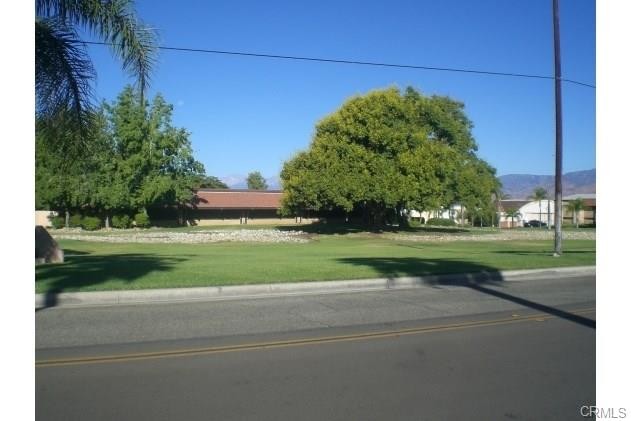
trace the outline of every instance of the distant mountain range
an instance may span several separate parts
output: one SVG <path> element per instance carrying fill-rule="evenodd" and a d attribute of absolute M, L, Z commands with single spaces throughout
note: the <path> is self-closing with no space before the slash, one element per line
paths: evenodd
<path fill-rule="evenodd" d="M 511 199 L 526 199 L 532 195 L 534 189 L 538 187 L 546 188 L 551 198 L 554 194 L 554 176 L 544 175 L 516 174 L 509 174 L 498 177 L 503 185 L 502 191 L 509 195 Z M 572 172 L 564 174 L 562 180 L 563 196 L 577 194 L 596 193 L 596 169 Z"/>
<path fill-rule="evenodd" d="M 526 199 L 532 195 L 534 189 L 538 187 L 546 188 L 551 198 L 554 194 L 554 176 L 546 175 L 516 174 L 507 174 L 499 177 L 503 187 L 503 192 L 509 195 L 511 199 Z M 564 174 L 563 179 L 563 196 L 575 194 L 596 193 L 596 169 L 572 172 Z M 242 175 L 237 174 L 219 178 L 232 189 L 247 189 L 247 184 L 246 179 L 248 175 Z M 276 190 L 280 189 L 280 180 L 278 176 L 266 178 L 269 190 Z"/>

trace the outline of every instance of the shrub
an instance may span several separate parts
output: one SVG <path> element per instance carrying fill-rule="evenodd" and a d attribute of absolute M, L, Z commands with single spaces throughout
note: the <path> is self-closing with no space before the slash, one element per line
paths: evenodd
<path fill-rule="evenodd" d="M 139 213 L 134 216 L 135 224 L 137 227 L 144 228 L 149 227 L 150 223 L 150 221 L 148 215 L 144 213 Z"/>
<path fill-rule="evenodd" d="M 81 215 L 75 214 L 77 215 L 72 215 L 69 220 L 69 227 L 73 227 L 73 228 L 82 226 L 82 219 L 83 219 Z"/>
<path fill-rule="evenodd" d="M 93 231 L 101 228 L 101 222 L 100 218 L 96 217 L 84 217 L 82 220 L 82 228 L 89 231 Z"/>
<path fill-rule="evenodd" d="M 119 228 L 123 229 L 128 228 L 131 226 L 131 218 L 127 215 L 114 215 L 112 218 L 112 226 L 115 228 Z"/>
<path fill-rule="evenodd" d="M 423 220 L 421 219 L 410 219 L 408 222 L 408 226 L 414 228 L 418 228 L 423 226 Z"/>
<path fill-rule="evenodd" d="M 427 220 L 427 225 L 436 226 L 456 226 L 456 222 L 454 220 L 442 218 L 431 218 Z"/>
<path fill-rule="evenodd" d="M 51 223 L 53 228 L 57 229 L 64 228 L 65 224 L 65 218 L 62 216 L 51 216 L 53 217 L 49 217 L 49 219 Z"/>

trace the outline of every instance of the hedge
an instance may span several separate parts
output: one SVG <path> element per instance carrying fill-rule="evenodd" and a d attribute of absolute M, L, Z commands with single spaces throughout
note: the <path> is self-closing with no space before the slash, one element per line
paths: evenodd
<path fill-rule="evenodd" d="M 442 218 L 431 218 L 427 220 L 427 225 L 438 226 L 455 226 L 457 225 L 455 221 L 450 219 Z"/>

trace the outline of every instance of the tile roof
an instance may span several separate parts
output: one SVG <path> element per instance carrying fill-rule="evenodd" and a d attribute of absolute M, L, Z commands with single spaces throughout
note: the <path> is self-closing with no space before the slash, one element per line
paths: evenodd
<path fill-rule="evenodd" d="M 596 199 L 584 198 L 586 199 L 582 199 L 584 206 L 589 207 L 596 207 Z M 569 200 L 570 199 L 564 198 L 564 202 L 568 202 Z"/>
<path fill-rule="evenodd" d="M 236 190 L 214 189 L 201 189 L 196 192 L 195 207 L 198 209 L 279 209 L 282 195 L 282 192 L 278 190 Z"/>
<path fill-rule="evenodd" d="M 563 197 L 563 200 L 570 200 L 580 198 L 587 200 L 587 199 L 591 199 L 595 200 L 596 198 L 596 194 L 594 193 L 579 193 L 577 194 L 567 195 Z"/>

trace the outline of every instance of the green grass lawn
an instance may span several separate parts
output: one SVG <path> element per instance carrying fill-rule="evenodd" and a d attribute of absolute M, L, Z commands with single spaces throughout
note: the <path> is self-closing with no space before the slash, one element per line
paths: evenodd
<path fill-rule="evenodd" d="M 590 265 L 595 265 L 595 240 L 567 240 L 563 242 L 564 254 L 557 258 L 551 257 L 552 241 L 484 241 L 416 242 L 389 239 L 373 234 L 359 235 L 316 235 L 315 240 L 305 244 L 290 244 L 215 243 L 209 244 L 119 244 L 64 240 L 59 241 L 66 254 L 66 263 L 36 266 L 36 291 L 41 294 L 48 291 L 59 292 L 206 286 L 281 282 L 350 279 L 431 274 Z"/>

